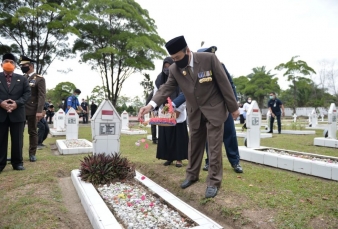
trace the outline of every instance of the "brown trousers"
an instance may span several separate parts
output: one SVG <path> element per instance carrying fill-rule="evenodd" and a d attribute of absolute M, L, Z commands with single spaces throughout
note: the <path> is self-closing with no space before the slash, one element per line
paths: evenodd
<path fill-rule="evenodd" d="M 208 141 L 209 161 L 209 167 L 207 181 L 207 186 L 212 186 L 220 188 L 221 184 L 223 175 L 222 146 L 223 142 L 224 124 L 218 126 L 214 126 L 209 123 L 202 113 L 200 126 L 197 130 L 190 127 L 190 134 L 188 154 L 188 158 L 189 162 L 186 171 L 186 179 L 191 180 L 198 180 L 205 148 L 206 140 Z"/>
<path fill-rule="evenodd" d="M 28 115 L 30 116 L 26 116 L 27 121 L 28 125 L 29 143 L 29 156 L 36 155 L 36 153 L 38 142 L 37 122 L 36 116 L 37 115 Z"/>

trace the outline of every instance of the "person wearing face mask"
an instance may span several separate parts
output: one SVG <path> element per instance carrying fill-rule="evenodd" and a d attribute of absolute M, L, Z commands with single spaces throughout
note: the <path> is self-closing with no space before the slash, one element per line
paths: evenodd
<path fill-rule="evenodd" d="M 207 198 L 215 197 L 222 183 L 223 173 L 222 150 L 224 123 L 231 114 L 234 120 L 239 116 L 238 105 L 228 78 L 220 62 L 214 54 L 205 52 L 195 53 L 191 52 L 183 36 L 179 36 L 167 42 L 165 46 L 175 63 L 170 66 L 168 80 L 159 89 L 147 106 L 141 108 L 138 116 L 140 120 L 143 115 L 166 101 L 167 97 L 174 93 L 178 85 L 185 95 L 187 109 L 189 120 L 189 128 L 190 134 L 188 152 L 188 159 L 189 163 L 186 170 L 186 177 L 181 186 L 183 190 L 198 181 L 204 152 L 205 145 L 207 140 L 209 144 L 209 166 L 205 196 Z"/>
<path fill-rule="evenodd" d="M 243 107 L 243 111 L 244 125 L 242 127 L 242 131 L 244 131 L 244 129 L 247 129 L 246 124 L 246 115 L 248 111 L 252 100 L 251 97 L 248 97 L 246 103 L 244 103 Z"/>
<path fill-rule="evenodd" d="M 284 106 L 281 101 L 277 98 L 275 92 L 271 92 L 269 96 L 270 100 L 268 102 L 268 107 L 271 115 L 270 120 L 270 131 L 267 133 L 273 133 L 273 127 L 274 119 L 277 118 L 278 132 L 278 134 L 281 134 L 281 115 L 285 117 Z"/>
<path fill-rule="evenodd" d="M 36 162 L 37 158 L 36 159 L 36 154 L 38 143 L 38 137 L 37 124 L 43 117 L 43 110 L 45 103 L 46 90 L 46 86 L 45 79 L 34 71 L 34 64 L 36 61 L 22 55 L 20 58 L 20 63 L 19 63 L 21 70 L 27 78 L 29 84 L 31 88 L 31 96 L 29 100 L 25 106 L 27 123 L 28 127 L 29 141 L 29 158 L 30 162 Z"/>
<path fill-rule="evenodd" d="M 184 102 L 181 106 L 176 109 L 177 113 L 177 122 L 176 126 L 169 127 L 159 126 L 158 129 L 158 139 L 156 159 L 166 160 L 163 165 L 168 167 L 174 161 L 176 161 L 176 167 L 182 167 L 182 160 L 188 159 L 188 142 L 189 140 L 186 119 L 187 118 L 186 109 L 186 105 Z M 171 57 L 166 57 L 163 62 L 162 72 L 158 76 L 154 83 L 154 89 L 153 96 L 155 96 L 159 88 L 164 85 L 167 81 L 169 76 L 169 66 L 174 63 Z M 180 92 L 180 88 L 177 86 L 174 91 L 169 97 L 173 100 L 178 96 Z M 160 106 L 158 112 L 161 112 L 163 107 L 167 102 Z"/>
<path fill-rule="evenodd" d="M 73 95 L 69 96 L 66 101 L 67 101 L 66 106 L 67 106 L 65 110 L 65 113 L 67 113 L 70 108 L 73 107 L 78 113 L 83 112 L 82 106 L 81 108 L 78 98 L 78 97 L 81 93 L 82 92 L 78 89 L 76 89 L 73 91 Z"/>
<path fill-rule="evenodd" d="M 0 123 L 0 174 L 6 166 L 7 161 L 8 139 L 8 133 L 10 133 L 11 141 L 11 164 L 14 170 L 24 170 L 22 153 L 23 145 L 23 140 L 24 124 L 26 120 L 25 105 L 31 95 L 31 89 L 25 76 L 13 73 L 16 66 L 16 59 L 12 53 L 3 54 L 1 66 L 4 72 L 0 72 Z"/>

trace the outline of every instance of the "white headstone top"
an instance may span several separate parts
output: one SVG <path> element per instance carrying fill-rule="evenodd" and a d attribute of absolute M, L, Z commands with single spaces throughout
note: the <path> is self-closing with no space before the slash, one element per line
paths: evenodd
<path fill-rule="evenodd" d="M 56 113 L 55 115 L 56 129 L 58 131 L 64 131 L 65 129 L 65 111 L 64 113 L 63 109 L 59 109 Z"/>
<path fill-rule="evenodd" d="M 93 144 L 93 154 L 100 153 L 110 154 L 113 153 L 118 153 L 120 150 L 120 145 L 121 123 L 121 118 L 112 104 L 109 100 L 104 100 L 100 105 L 92 118 L 91 125 Z"/>
<path fill-rule="evenodd" d="M 337 125 L 337 111 L 336 107 L 334 103 L 331 103 L 328 113 L 328 122 L 329 126 L 328 131 L 328 137 L 332 139 L 336 139 Z"/>
<path fill-rule="evenodd" d="M 122 122 L 122 129 L 125 130 L 129 130 L 129 113 L 128 115 L 127 111 L 123 111 L 122 116 L 121 114 Z"/>
<path fill-rule="evenodd" d="M 65 117 L 66 117 L 66 139 L 69 140 L 74 139 L 78 139 L 79 118 L 79 117 L 75 109 L 71 107 L 68 111 Z"/>
<path fill-rule="evenodd" d="M 261 118 L 261 114 L 260 110 L 256 101 L 254 99 L 250 105 L 247 114 L 246 122 L 247 130 L 247 147 L 250 148 L 256 148 L 260 147 L 260 136 Z"/>
<path fill-rule="evenodd" d="M 321 118 L 322 123 L 324 120 L 324 114 L 322 113 L 320 114 Z"/>

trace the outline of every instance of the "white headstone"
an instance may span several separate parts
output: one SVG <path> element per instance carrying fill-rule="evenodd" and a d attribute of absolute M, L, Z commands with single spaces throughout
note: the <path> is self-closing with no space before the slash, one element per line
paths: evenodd
<path fill-rule="evenodd" d="M 311 121 L 312 127 L 316 127 L 318 124 L 318 117 L 315 109 L 313 109 L 311 114 L 312 118 L 312 123 Z"/>
<path fill-rule="evenodd" d="M 123 111 L 122 116 L 121 114 L 122 122 L 122 129 L 125 130 L 129 130 L 129 113 L 128 115 L 127 111 Z"/>
<path fill-rule="evenodd" d="M 55 117 L 56 129 L 58 131 L 64 131 L 65 127 L 65 111 L 64 113 L 63 109 L 59 109 L 56 113 L 54 117 Z"/>
<path fill-rule="evenodd" d="M 294 122 L 296 122 L 297 117 L 298 117 L 296 113 L 294 113 L 293 118 L 294 118 Z"/>
<path fill-rule="evenodd" d="M 337 112 L 336 107 L 334 103 L 331 103 L 328 113 L 328 122 L 329 126 L 328 131 L 328 138 L 335 139 L 336 139 L 337 125 Z"/>
<path fill-rule="evenodd" d="M 247 113 L 246 123 L 247 129 L 247 147 L 250 148 L 256 148 L 260 147 L 260 136 L 261 118 L 261 114 L 260 110 L 256 101 L 254 100 L 249 107 L 249 109 Z"/>
<path fill-rule="evenodd" d="M 56 129 L 57 125 L 56 120 L 56 116 L 55 114 L 52 118 L 53 125 L 53 129 Z"/>
<path fill-rule="evenodd" d="M 324 114 L 322 112 L 320 116 L 321 116 L 321 121 L 324 122 Z"/>
<path fill-rule="evenodd" d="M 109 154 L 120 153 L 120 137 L 122 124 L 121 122 L 121 118 L 112 104 L 109 100 L 104 100 L 100 105 L 92 118 L 91 125 L 93 144 L 93 154 L 102 153 Z"/>
<path fill-rule="evenodd" d="M 308 120 L 309 124 L 312 124 L 312 116 L 310 112 L 308 115 Z"/>
<path fill-rule="evenodd" d="M 79 117 L 77 113 L 74 108 L 71 107 L 68 111 L 65 117 L 66 122 L 66 139 L 69 140 L 74 139 L 78 139 L 79 118 Z"/>

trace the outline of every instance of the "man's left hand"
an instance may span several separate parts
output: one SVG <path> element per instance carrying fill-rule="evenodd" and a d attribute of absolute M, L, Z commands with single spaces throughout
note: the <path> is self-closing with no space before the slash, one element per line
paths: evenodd
<path fill-rule="evenodd" d="M 235 110 L 237 111 L 232 112 L 232 116 L 234 120 L 238 120 L 236 119 L 238 118 L 240 114 L 239 110 Z"/>
<path fill-rule="evenodd" d="M 36 117 L 37 121 L 40 121 L 43 117 L 43 113 L 36 113 Z"/>
<path fill-rule="evenodd" d="M 7 101 L 8 105 L 9 103 L 8 108 L 9 106 L 8 112 L 11 112 L 17 108 L 17 105 L 15 101 L 10 99 L 8 100 Z"/>
<path fill-rule="evenodd" d="M 285 116 L 285 112 L 283 110 L 282 114 L 283 118 Z"/>

